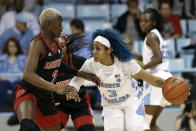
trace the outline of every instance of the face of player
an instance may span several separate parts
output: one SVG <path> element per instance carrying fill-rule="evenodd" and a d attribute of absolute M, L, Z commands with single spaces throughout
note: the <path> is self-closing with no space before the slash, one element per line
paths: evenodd
<path fill-rule="evenodd" d="M 155 22 L 150 19 L 150 14 L 148 13 L 144 14 L 143 13 L 140 17 L 140 27 L 142 31 L 142 32 L 146 32 L 146 33 L 150 31 L 152 28 Z"/>
<path fill-rule="evenodd" d="M 161 5 L 160 14 L 161 14 L 163 18 L 168 18 L 170 16 L 171 12 L 170 5 L 166 3 L 164 3 Z"/>
<path fill-rule="evenodd" d="M 49 31 L 53 36 L 53 38 L 57 38 L 60 37 L 61 33 L 63 29 L 62 22 L 62 18 L 63 17 L 59 16 L 57 18 L 49 23 Z"/>
<path fill-rule="evenodd" d="M 108 58 L 109 55 L 110 57 L 111 53 L 108 48 L 103 45 L 99 42 L 95 41 L 93 44 L 93 55 L 95 62 L 105 63 L 104 62 L 106 58 Z"/>
<path fill-rule="evenodd" d="M 11 55 L 15 55 L 16 54 L 18 50 L 16 45 L 13 41 L 9 41 L 8 46 L 8 53 Z"/>

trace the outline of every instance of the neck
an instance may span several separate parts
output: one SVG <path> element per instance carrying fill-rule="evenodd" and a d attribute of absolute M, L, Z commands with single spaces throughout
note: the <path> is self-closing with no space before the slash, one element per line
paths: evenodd
<path fill-rule="evenodd" d="M 50 45 L 53 43 L 54 39 L 51 34 L 47 33 L 47 31 L 42 31 L 41 33 L 43 38 L 47 41 L 46 42 Z"/>
<path fill-rule="evenodd" d="M 114 57 L 110 55 L 104 59 L 101 63 L 102 64 L 108 66 L 115 64 L 114 63 Z"/>

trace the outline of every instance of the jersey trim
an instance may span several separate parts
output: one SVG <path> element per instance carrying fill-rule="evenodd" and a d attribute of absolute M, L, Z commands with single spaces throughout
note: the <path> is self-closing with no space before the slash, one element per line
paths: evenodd
<path fill-rule="evenodd" d="M 52 50 L 52 49 L 43 37 L 40 35 L 41 39 L 45 42 L 46 45 L 53 54 L 55 54 L 57 51 L 57 46 L 55 41 L 55 46 L 56 46 L 55 50 Z"/>

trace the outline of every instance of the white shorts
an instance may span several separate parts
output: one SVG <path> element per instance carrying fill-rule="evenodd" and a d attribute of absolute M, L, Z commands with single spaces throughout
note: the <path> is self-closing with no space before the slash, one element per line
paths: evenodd
<path fill-rule="evenodd" d="M 104 123 L 104 131 L 139 131 L 143 131 L 144 122 L 144 118 L 145 114 L 143 101 L 141 99 L 139 100 L 136 98 L 129 98 L 128 100 L 119 105 L 115 106 L 104 106 L 103 109 L 102 115 L 104 118 L 103 117 Z"/>
<path fill-rule="evenodd" d="M 162 93 L 162 89 L 157 87 L 155 87 L 146 82 L 144 82 L 143 95 L 144 105 L 155 105 L 163 107 L 170 105 L 172 104 L 170 103 L 163 97 Z M 160 71 L 158 72 L 152 74 L 152 75 L 160 77 L 164 79 L 167 79 L 172 76 L 169 72 Z"/>

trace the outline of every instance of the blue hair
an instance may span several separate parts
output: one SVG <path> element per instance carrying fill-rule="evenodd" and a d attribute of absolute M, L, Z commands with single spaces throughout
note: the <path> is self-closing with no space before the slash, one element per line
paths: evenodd
<path fill-rule="evenodd" d="M 120 34 L 115 30 L 113 29 L 105 29 L 103 30 L 99 29 L 95 31 L 92 36 L 92 40 L 93 40 L 99 35 L 104 37 L 108 39 L 111 45 L 112 50 L 113 48 L 112 54 L 118 58 L 120 60 L 118 61 L 124 62 L 129 61 L 133 59 L 133 56 L 130 50 L 128 49 L 127 44 L 125 44 L 121 38 Z"/>

